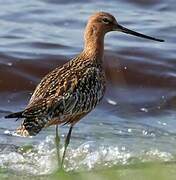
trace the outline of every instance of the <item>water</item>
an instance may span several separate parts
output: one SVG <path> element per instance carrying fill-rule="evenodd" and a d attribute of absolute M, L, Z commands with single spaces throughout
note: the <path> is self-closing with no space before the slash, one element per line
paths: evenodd
<path fill-rule="evenodd" d="M 165 43 L 160 43 L 138 38 L 115 32 L 108 34 L 105 39 L 105 58 L 104 62 L 108 83 L 107 92 L 101 104 L 75 126 L 65 162 L 65 170 L 70 171 L 91 170 L 118 165 L 123 166 L 137 162 L 150 162 L 154 161 L 165 162 L 175 161 L 176 147 L 176 122 L 175 118 L 176 88 L 175 34 L 176 22 L 174 21 L 176 5 L 173 0 L 151 1 L 128 0 L 122 1 L 106 0 L 92 1 L 63 1 L 33 0 L 29 1 L 21 0 L 16 1 L 9 0 L 5 2 L 1 0 L 0 13 L 0 98 L 0 167 L 6 171 L 21 174 L 46 175 L 53 173 L 57 168 L 56 153 L 54 141 L 55 127 L 49 127 L 33 138 L 23 138 L 11 135 L 20 122 L 2 118 L 9 113 L 21 110 L 25 107 L 36 85 L 45 74 L 54 68 L 66 62 L 80 52 L 83 46 L 83 32 L 87 19 L 93 12 L 102 10 L 112 13 L 122 25 L 149 35 L 165 39 Z M 63 140 L 69 127 L 61 127 L 60 132 Z"/>

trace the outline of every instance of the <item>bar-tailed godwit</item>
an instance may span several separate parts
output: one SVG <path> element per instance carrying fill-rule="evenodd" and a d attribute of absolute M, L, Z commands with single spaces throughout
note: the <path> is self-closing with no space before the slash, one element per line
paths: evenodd
<path fill-rule="evenodd" d="M 27 106 L 23 111 L 7 115 L 6 118 L 22 118 L 23 120 L 20 127 L 16 130 L 17 134 L 24 136 L 33 136 L 40 132 L 42 129 L 52 125 L 56 125 L 56 138 L 58 159 L 62 168 L 67 147 L 70 141 L 71 134 L 73 127 L 77 122 L 91 111 L 101 100 L 104 94 L 106 85 L 105 80 L 105 74 L 102 65 L 103 61 L 104 43 L 104 38 L 105 34 L 111 31 L 123 32 L 132 35 L 156 41 L 163 42 L 163 40 L 148 36 L 142 34 L 128 29 L 122 26 L 116 21 L 115 17 L 108 13 L 104 12 L 99 12 L 94 14 L 89 18 L 84 35 L 84 49 L 80 54 L 62 66 L 55 69 L 46 75 L 37 86 Z M 59 148 L 58 124 L 69 124 L 70 128 L 65 140 L 64 151 L 61 162 L 60 163 Z"/>

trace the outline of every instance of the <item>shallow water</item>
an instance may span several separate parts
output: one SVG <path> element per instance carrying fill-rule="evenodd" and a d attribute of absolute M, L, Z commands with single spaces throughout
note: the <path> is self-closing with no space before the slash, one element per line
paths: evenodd
<path fill-rule="evenodd" d="M 7 113 L 18 111 L 23 109 L 27 103 L 36 85 L 45 74 L 54 68 L 66 62 L 80 52 L 83 46 L 83 31 L 88 17 L 95 11 L 107 11 L 113 14 L 117 18 L 120 23 L 129 28 L 160 38 L 165 39 L 165 43 L 160 43 L 138 38 L 115 32 L 108 34 L 105 39 L 105 57 L 104 62 L 108 84 L 106 94 L 101 104 L 93 111 L 75 126 L 65 162 L 65 169 L 69 171 L 92 170 L 98 168 L 111 167 L 115 165 L 122 165 L 132 164 L 136 162 L 165 161 L 175 161 L 176 149 L 176 119 L 175 107 L 176 101 L 176 63 L 174 53 L 176 48 L 175 41 L 175 33 L 176 23 L 174 19 L 176 6 L 174 0 L 151 1 L 135 0 L 116 1 L 112 0 L 107 1 L 103 0 L 95 1 L 61 1 L 35 0 L 27 1 L 23 0 L 15 1 L 8 0 L 5 2 L 1 0 L 0 13 L 0 102 L 0 167 L 12 172 L 19 174 L 32 174 L 36 175 L 51 174 L 57 169 L 56 152 L 54 142 L 54 135 L 55 131 L 54 127 L 50 127 L 44 130 L 38 135 L 32 138 L 24 138 L 11 136 L 11 132 L 19 125 L 19 121 L 8 120 L 3 118 Z M 68 127 L 61 127 L 60 132 L 63 138 L 68 130 Z"/>

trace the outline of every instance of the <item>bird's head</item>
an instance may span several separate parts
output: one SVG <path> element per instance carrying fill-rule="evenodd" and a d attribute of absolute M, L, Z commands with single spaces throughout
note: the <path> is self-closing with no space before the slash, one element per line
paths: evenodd
<path fill-rule="evenodd" d="M 104 12 L 99 12 L 94 14 L 89 18 L 88 23 L 86 28 L 89 33 L 91 34 L 95 33 L 96 35 L 103 36 L 108 32 L 115 31 L 123 32 L 124 33 L 129 34 L 140 37 L 156 41 L 163 42 L 163 40 L 148 36 L 131 30 L 124 27 L 119 24 L 114 16 L 108 13 Z"/>

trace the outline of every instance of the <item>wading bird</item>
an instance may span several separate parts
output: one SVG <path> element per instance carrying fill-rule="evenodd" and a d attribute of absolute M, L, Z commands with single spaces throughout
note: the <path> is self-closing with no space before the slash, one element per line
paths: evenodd
<path fill-rule="evenodd" d="M 104 94 L 106 85 L 105 80 L 105 75 L 103 67 L 104 37 L 106 33 L 113 31 L 121 32 L 144 38 L 156 41 L 163 42 L 163 40 L 148 36 L 142 34 L 128 29 L 122 26 L 116 21 L 115 17 L 108 13 L 104 12 L 99 12 L 94 14 L 89 18 L 84 35 L 84 49 L 80 54 L 62 66 L 55 69 L 45 76 L 37 86 L 27 106 L 23 111 L 7 115 L 6 118 L 22 118 L 23 120 L 20 127 L 15 131 L 22 136 L 34 136 L 39 133 L 42 129 L 52 125 L 56 125 L 56 143 L 59 166 L 62 167 L 64 160 L 67 147 L 70 141 L 71 133 L 74 125 L 82 118 L 95 108 L 102 98 Z M 60 159 L 59 150 L 59 146 L 58 125 L 61 124 L 69 124 L 70 128 L 65 140 L 64 149 L 62 159 Z"/>

